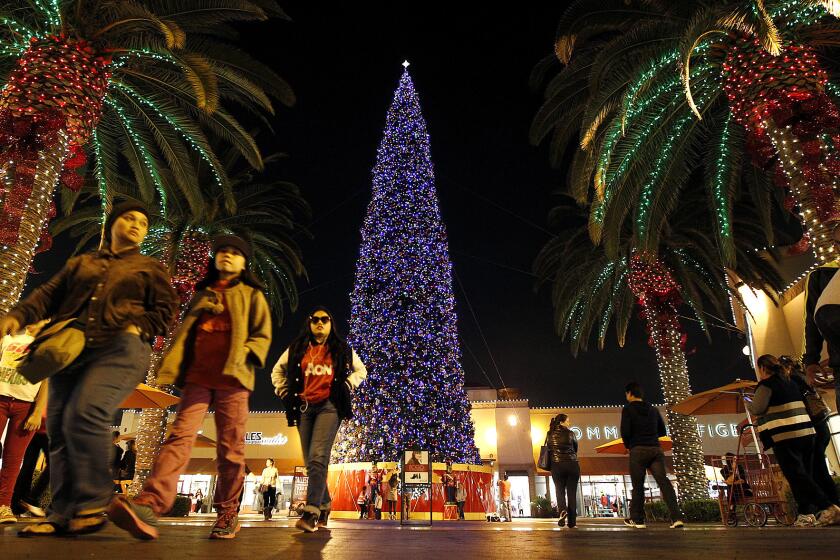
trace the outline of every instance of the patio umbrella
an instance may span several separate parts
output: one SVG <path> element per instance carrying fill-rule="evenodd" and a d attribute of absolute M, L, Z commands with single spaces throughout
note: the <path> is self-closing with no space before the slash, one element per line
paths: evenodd
<path fill-rule="evenodd" d="M 628 451 L 625 446 L 622 437 L 596 447 L 595 449 L 597 453 L 616 454 L 628 454 Z M 659 438 L 660 445 L 664 451 L 669 451 L 672 449 L 673 445 L 671 438 L 667 436 L 664 436 Z"/>
<path fill-rule="evenodd" d="M 680 414 L 692 416 L 718 414 L 737 414 L 746 412 L 743 396 L 752 394 L 757 382 L 753 381 L 736 379 L 735 381 L 726 385 L 696 394 L 673 406 L 672 410 Z"/>
<path fill-rule="evenodd" d="M 135 389 L 121 404 L 120 408 L 125 409 L 165 408 L 178 403 L 180 398 L 145 384 L 140 383 Z"/>
<path fill-rule="evenodd" d="M 753 424 L 752 418 L 745 406 L 745 396 L 751 396 L 758 383 L 754 381 L 736 379 L 732 383 L 693 395 L 672 407 L 673 411 L 681 414 L 695 416 L 717 414 L 734 414 L 745 413 L 747 418 L 747 424 Z M 755 434 L 755 430 L 751 429 L 750 433 L 756 449 L 761 450 Z"/>

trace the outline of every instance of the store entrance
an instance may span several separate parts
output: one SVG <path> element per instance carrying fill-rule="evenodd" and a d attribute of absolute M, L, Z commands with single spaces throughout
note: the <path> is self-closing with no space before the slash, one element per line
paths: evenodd
<path fill-rule="evenodd" d="M 531 499 L 530 492 L 529 477 L 526 475 L 510 475 L 508 479 L 511 484 L 511 517 L 531 517 L 530 505 Z"/>

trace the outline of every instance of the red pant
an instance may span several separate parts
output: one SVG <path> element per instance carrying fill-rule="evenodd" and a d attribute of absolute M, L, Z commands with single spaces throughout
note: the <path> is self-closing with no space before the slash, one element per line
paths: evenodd
<path fill-rule="evenodd" d="M 24 430 L 25 422 L 31 414 L 34 406 L 32 402 L 18 400 L 4 395 L 0 395 L 0 435 L 8 420 L 9 423 L 5 439 L 3 443 L 2 466 L 0 470 L 0 506 L 10 506 L 15 484 L 18 476 L 25 451 L 35 432 Z"/>
<path fill-rule="evenodd" d="M 189 462 L 190 455 L 205 415 L 212 403 L 214 407 L 217 438 L 217 464 L 218 476 L 214 496 L 214 505 L 220 514 L 239 507 L 239 497 L 243 487 L 245 462 L 245 434 L 250 391 L 244 388 L 212 389 L 196 384 L 188 384 L 184 387 L 171 434 L 165 443 L 141 492 L 136 498 L 135 502 L 150 506 L 157 515 L 166 514 L 172 507 L 176 498 L 178 480 Z"/>

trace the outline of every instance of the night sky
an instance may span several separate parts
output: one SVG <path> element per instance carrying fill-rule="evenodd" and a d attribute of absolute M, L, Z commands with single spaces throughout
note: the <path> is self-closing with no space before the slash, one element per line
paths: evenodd
<path fill-rule="evenodd" d="M 282 3 L 293 22 L 274 21 L 247 28 L 247 47 L 292 84 L 299 100 L 295 107 L 278 111 L 272 143 L 261 142 L 267 151 L 280 149 L 290 156 L 283 176 L 299 185 L 313 209 L 312 239 L 300 238 L 309 279 L 300 279 L 301 305 L 274 334 L 271 364 L 285 348 L 314 304 L 326 304 L 340 319 L 345 334 L 362 221 L 370 196 L 372 168 L 388 109 L 406 58 L 421 101 L 430 136 L 441 209 L 448 233 L 455 274 L 454 284 L 467 385 L 519 387 L 532 406 L 619 404 L 623 399 L 623 384 L 634 379 L 643 383 L 653 401 L 662 402 L 655 359 L 640 321 L 634 321 L 624 350 L 611 338 L 605 351 L 591 350 L 575 359 L 553 331 L 553 313 L 547 288 L 535 293 L 536 278 L 531 274 L 533 259 L 552 234 L 546 230 L 548 212 L 563 181 L 564 171 L 550 169 L 545 147 L 535 148 L 528 143 L 528 128 L 542 97 L 529 89 L 528 78 L 534 64 L 552 51 L 555 27 L 564 3 L 527 3 L 519 9 L 492 10 L 489 5 L 374 3 L 317 4 L 313 2 Z M 751 374 L 742 339 L 715 329 L 711 345 L 701 333 L 688 324 L 692 386 L 697 392 Z M 254 410 L 279 410 L 266 370 L 260 376 L 250 404 Z M 43 271 L 51 268 L 66 243 L 58 243 L 54 251 L 37 262 Z"/>

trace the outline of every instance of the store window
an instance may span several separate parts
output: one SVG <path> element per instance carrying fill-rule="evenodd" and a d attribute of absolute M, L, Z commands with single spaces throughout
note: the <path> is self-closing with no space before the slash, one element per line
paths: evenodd
<path fill-rule="evenodd" d="M 627 506 L 631 489 L 629 475 L 607 475 L 605 476 L 582 476 L 580 483 L 580 498 L 578 507 L 580 515 L 588 517 L 625 517 L 627 513 Z"/>
<path fill-rule="evenodd" d="M 241 511 L 244 513 L 262 513 L 262 498 L 257 496 L 261 482 L 260 476 L 251 475 L 246 477 Z M 289 508 L 289 498 L 291 490 L 292 476 L 279 476 L 276 498 L 277 500 L 277 507 L 276 511 L 280 514 L 285 514 Z"/>

